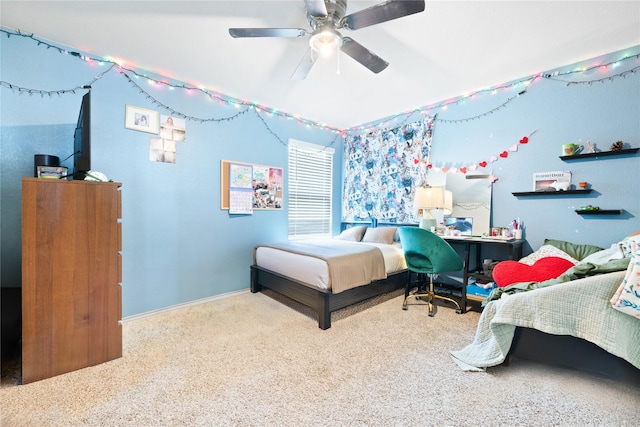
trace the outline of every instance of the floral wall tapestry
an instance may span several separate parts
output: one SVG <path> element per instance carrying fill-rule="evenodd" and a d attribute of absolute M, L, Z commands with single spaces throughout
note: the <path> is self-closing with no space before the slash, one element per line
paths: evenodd
<path fill-rule="evenodd" d="M 422 177 L 426 175 L 426 166 L 429 160 L 433 128 L 435 117 L 426 116 L 421 120 L 391 129 L 383 129 L 361 135 L 350 135 L 345 138 L 344 157 L 345 172 L 342 211 L 343 221 L 368 221 L 373 218 L 383 222 L 402 223 L 416 223 L 418 219 L 412 205 L 416 186 L 420 185 Z"/>

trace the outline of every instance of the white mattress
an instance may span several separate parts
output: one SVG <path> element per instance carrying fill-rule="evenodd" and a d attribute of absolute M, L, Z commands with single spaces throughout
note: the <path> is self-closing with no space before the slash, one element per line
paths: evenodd
<path fill-rule="evenodd" d="M 267 247 L 258 247 L 255 254 L 256 264 L 261 267 L 278 273 L 312 286 L 325 290 L 331 288 L 327 264 L 324 260 L 310 256 L 296 254 L 289 252 Z M 374 243 L 360 243 L 364 245 L 377 246 L 382 252 L 385 264 L 385 271 L 388 274 L 406 269 L 406 265 L 403 250 L 399 243 L 390 244 Z"/>

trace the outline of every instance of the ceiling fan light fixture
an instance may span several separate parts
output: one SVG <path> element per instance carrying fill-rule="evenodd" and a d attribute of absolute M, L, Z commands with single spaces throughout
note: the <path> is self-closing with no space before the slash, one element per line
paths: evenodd
<path fill-rule="evenodd" d="M 309 42 L 310 47 L 324 56 L 327 56 L 340 48 L 342 44 L 342 37 L 336 30 L 329 28 L 325 28 L 316 32 L 310 37 Z"/>

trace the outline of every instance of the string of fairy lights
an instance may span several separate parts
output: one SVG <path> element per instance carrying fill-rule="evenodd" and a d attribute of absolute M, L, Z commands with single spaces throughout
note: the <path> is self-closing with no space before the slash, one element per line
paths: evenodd
<path fill-rule="evenodd" d="M 0 28 L 0 33 L 10 37 L 20 37 L 32 40 L 39 46 L 55 50 L 62 54 L 67 54 L 85 62 L 110 66 L 87 83 L 66 89 L 48 90 L 29 88 L 0 80 L 0 85 L 22 94 L 46 96 L 59 96 L 78 91 L 96 83 L 105 75 L 115 69 L 150 102 L 178 117 L 188 120 L 203 123 L 208 122 L 219 123 L 233 120 L 250 112 L 254 112 L 266 128 L 280 143 L 287 145 L 268 124 L 264 117 L 278 117 L 283 119 L 296 121 L 302 126 L 330 131 L 336 134 L 330 146 L 345 135 L 369 133 L 378 129 L 401 126 L 417 114 L 437 116 L 434 112 L 446 110 L 450 107 L 464 103 L 482 94 L 489 93 L 494 94 L 507 91 L 518 90 L 517 94 L 508 98 L 502 103 L 488 111 L 470 117 L 459 119 L 443 119 L 436 116 L 435 121 L 446 123 L 459 123 L 483 118 L 502 109 L 525 93 L 532 83 L 540 79 L 565 83 L 568 85 L 589 85 L 608 82 L 636 74 L 640 69 L 640 65 L 618 73 L 587 80 L 567 80 L 572 76 L 577 74 L 586 75 L 593 70 L 608 71 L 619 66 L 624 62 L 640 59 L 640 53 L 626 56 L 616 61 L 564 71 L 546 72 L 497 86 L 477 90 L 473 92 L 456 98 L 398 113 L 383 120 L 345 129 L 340 129 L 250 101 L 232 97 L 201 87 L 195 87 L 180 83 L 174 83 L 165 78 L 161 80 L 138 72 L 131 68 L 127 68 L 108 58 L 100 58 L 65 49 L 29 34 Z M 226 117 L 196 117 L 183 113 L 160 101 L 141 85 L 135 82 L 142 78 L 151 86 L 159 85 L 167 87 L 171 90 L 183 90 L 189 93 L 198 92 L 223 105 L 242 109 Z"/>

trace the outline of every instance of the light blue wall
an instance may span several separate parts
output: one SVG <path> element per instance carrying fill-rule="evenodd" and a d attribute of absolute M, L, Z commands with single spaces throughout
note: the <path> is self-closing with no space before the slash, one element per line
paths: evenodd
<path fill-rule="evenodd" d="M 588 243 L 607 248 L 632 232 L 640 230 L 640 157 L 638 153 L 629 157 L 607 157 L 578 161 L 561 161 L 562 144 L 593 142 L 600 150 L 609 150 L 613 142 L 621 140 L 631 147 L 640 147 L 640 72 L 601 83 L 568 85 L 563 82 L 539 78 L 529 86 L 525 94 L 516 98 L 503 108 L 485 117 L 461 123 L 438 123 L 434 133 L 433 160 L 451 160 L 477 162 L 507 150 L 508 157 L 489 164 L 498 179 L 493 186 L 493 225 L 504 226 L 519 216 L 526 224 L 525 234 L 531 249 L 537 249 L 547 237 L 579 243 Z M 514 197 L 511 192 L 532 191 L 534 172 L 571 171 L 573 184 L 586 180 L 594 189 L 589 195 L 534 197 Z M 448 109 L 438 116 L 443 119 L 456 119 L 474 116 L 490 110 L 504 101 L 505 97 L 487 94 L 463 106 Z M 587 81 L 609 76 L 640 66 L 640 61 L 634 58 L 613 69 L 583 73 L 562 80 Z M 589 204 L 606 209 L 625 209 L 624 214 L 617 216 L 579 216 L 574 210 Z M 618 60 L 626 54 L 639 54 L 640 46 L 578 65 L 589 67 Z M 527 145 L 519 144 L 520 138 L 532 134 Z M 510 97 L 522 90 L 520 85 L 509 92 Z M 577 66 L 573 65 L 557 71 L 575 70 Z M 508 151 L 515 143 L 518 152 Z"/>
<path fill-rule="evenodd" d="M 300 125 L 296 120 L 266 118 L 269 130 L 253 112 L 222 123 L 187 122 L 187 142 L 178 146 L 177 164 L 154 163 L 148 160 L 149 134 L 124 129 L 125 103 L 166 113 L 113 69 L 93 85 L 92 166 L 123 185 L 123 316 L 127 316 L 248 287 L 253 245 L 286 238 L 287 211 L 257 212 L 252 216 L 232 217 L 220 209 L 220 159 L 231 160 L 286 167 L 286 148 L 270 131 L 286 142 L 289 137 L 328 146 L 335 138 L 334 132 Z M 458 123 L 436 122 L 431 159 L 435 165 L 454 167 L 476 164 L 517 144 L 519 150 L 488 166 L 499 179 L 493 186 L 493 225 L 502 226 L 517 216 L 525 221 L 529 250 L 539 247 L 546 237 L 607 246 L 640 228 L 640 193 L 638 189 L 640 155 L 565 163 L 558 158 L 562 143 L 594 141 L 599 149 L 608 150 L 612 142 L 620 139 L 634 147 L 640 146 L 640 73 L 602 83 L 572 85 L 538 78 L 524 94 L 497 111 L 484 115 L 520 91 L 521 87 L 491 95 L 483 92 L 473 99 L 429 112 L 442 120 L 482 117 Z M 19 257 L 20 179 L 33 173 L 33 154 L 44 153 L 65 157 L 72 152 L 72 132 L 83 90 L 74 95 L 31 96 L 1 87 L 1 178 L 2 286 L 20 286 Z M 0 80 L 26 87 L 51 90 L 75 87 L 89 82 L 106 68 L 84 63 L 75 57 L 38 46 L 31 40 L 1 37 Z M 586 179 L 595 190 L 588 196 L 517 198 L 510 193 L 531 190 L 533 172 L 571 170 L 574 183 Z M 136 81 L 158 100 L 185 114 L 198 117 L 226 117 L 238 111 L 235 107 L 221 106 L 200 95 L 149 87 L 143 80 Z M 334 232 L 338 232 L 340 213 L 342 145 L 334 142 L 336 169 L 334 189 Z M 573 210 L 585 204 L 626 211 L 620 216 L 578 216 Z M 603 76 L 597 70 L 571 77 L 575 80 L 592 80 Z M 519 139 L 535 132 L 526 146 L 518 144 Z M 621 53 L 614 53 L 606 60 L 620 59 Z M 640 46 L 627 51 L 637 55 Z"/>
<path fill-rule="evenodd" d="M 475 165 L 494 156 L 500 159 L 486 166 L 499 178 L 493 185 L 492 220 L 493 226 L 505 226 L 519 216 L 526 226 L 527 251 L 536 250 L 548 238 L 598 245 L 606 248 L 633 232 L 640 231 L 640 153 L 623 157 L 607 157 L 577 161 L 561 161 L 561 144 L 593 142 L 599 150 L 609 150 L 613 142 L 621 140 L 629 147 L 640 147 L 640 60 L 633 57 L 605 70 L 597 69 L 588 72 L 554 77 L 559 80 L 582 82 L 604 78 L 637 68 L 637 72 L 602 82 L 573 84 L 540 77 L 526 88 L 526 94 L 515 96 L 526 87 L 521 84 L 496 92 L 480 92 L 473 98 L 442 108 L 422 109 L 429 114 L 437 114 L 432 143 L 431 162 L 438 167 L 457 167 Z M 533 191 L 533 173 L 547 171 L 571 171 L 573 184 L 586 180 L 594 189 L 589 195 L 513 197 L 512 192 Z M 616 61 L 640 53 L 640 45 L 578 64 L 560 64 L 558 70 L 537 70 L 561 73 Z M 615 216 L 603 215 L 580 216 L 574 210 L 589 204 L 606 209 L 625 209 L 624 214 Z M 406 121 L 403 116 L 393 120 L 409 122 L 420 116 L 418 112 Z M 502 108 L 490 112 L 510 98 L 514 98 Z M 529 136 L 528 145 L 518 143 L 525 136 Z M 505 160 L 498 155 L 505 150 L 509 153 Z M 517 152 L 508 151 L 515 144 Z M 496 86 L 510 82 L 495 82 Z M 452 123 L 447 121 L 469 119 Z"/>
<path fill-rule="evenodd" d="M 109 178 L 122 183 L 123 253 L 123 316 L 129 316 L 210 296 L 248 288 L 253 247 L 256 243 L 287 239 L 287 210 L 257 211 L 251 216 L 232 216 L 220 208 L 220 160 L 228 160 L 284 167 L 286 176 L 287 148 L 274 134 L 286 143 L 289 138 L 325 145 L 332 143 L 336 136 L 335 132 L 301 125 L 298 121 L 275 117 L 263 117 L 269 128 L 251 111 L 232 120 L 218 123 L 187 122 L 187 141 L 177 146 L 177 164 L 149 162 L 149 134 L 125 129 L 124 122 L 126 103 L 170 114 L 153 103 L 114 69 L 92 85 L 92 169 L 105 173 Z M 84 89 L 72 94 L 44 96 L 22 93 L 4 86 L 0 88 L 1 104 L 1 178 L 2 286 L 20 286 L 20 209 L 22 176 L 33 176 L 33 155 L 43 153 L 65 158 L 73 151 L 73 134 Z M 68 89 L 87 84 L 109 67 L 88 64 L 74 56 L 40 46 L 31 40 L 3 35 L 1 39 L 1 80 L 21 87 L 48 90 Z M 157 100 L 186 115 L 202 118 L 226 118 L 243 110 L 232 106 L 223 106 L 201 94 L 149 86 L 145 79 L 135 80 Z M 336 170 L 340 171 L 342 144 L 340 137 L 334 144 Z M 338 171 L 334 191 L 334 205 L 339 207 L 341 188 Z M 340 214 L 338 208 L 333 218 L 336 234 L 339 230 Z"/>

